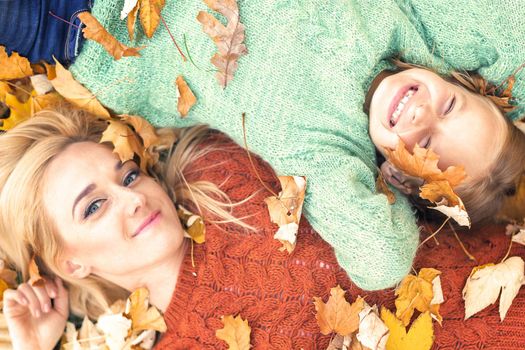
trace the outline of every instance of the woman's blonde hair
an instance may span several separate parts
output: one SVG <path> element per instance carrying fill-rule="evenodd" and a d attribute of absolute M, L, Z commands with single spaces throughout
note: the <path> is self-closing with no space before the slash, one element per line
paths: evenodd
<path fill-rule="evenodd" d="M 98 143 L 107 126 L 107 122 L 80 111 L 65 110 L 64 112 L 54 111 L 42 111 L 27 121 L 17 126 L 0 137 L 0 205 L 2 209 L 0 217 L 0 249 L 6 260 L 22 273 L 23 279 L 27 280 L 29 276 L 28 268 L 30 260 L 35 256 L 42 274 L 57 275 L 66 282 L 69 292 L 71 309 L 74 313 L 95 318 L 106 310 L 116 299 L 125 299 L 129 293 L 116 285 L 97 276 L 92 275 L 84 279 L 73 279 L 60 268 L 59 260 L 61 256 L 63 245 L 55 225 L 46 213 L 42 198 L 43 180 L 46 169 L 56 156 L 72 143 L 88 141 Z M 208 222 L 235 222 L 249 229 L 250 227 L 231 214 L 232 207 L 236 205 L 229 202 L 228 197 L 215 185 L 207 181 L 187 182 L 184 173 L 197 159 L 213 149 L 213 146 L 203 146 L 202 143 L 210 132 L 206 125 L 183 129 L 161 129 L 165 132 L 177 134 L 177 143 L 158 165 L 152 174 L 168 193 L 174 202 L 182 203 L 205 216 Z"/>
<path fill-rule="evenodd" d="M 446 76 L 441 77 L 472 92 L 487 98 L 497 107 L 506 123 L 506 138 L 502 147 L 494 162 L 490 165 L 486 175 L 478 178 L 473 178 L 460 184 L 455 190 L 462 200 L 473 224 L 480 224 L 494 221 L 505 200 L 516 192 L 516 188 L 525 169 L 525 135 L 505 114 L 515 109 L 511 102 L 511 95 L 498 96 L 498 87 L 491 84 L 476 72 L 464 72 L 452 71 Z M 414 68 L 430 69 L 426 67 L 409 63 L 397 59 L 392 61 L 399 71 Z M 427 202 L 423 203 L 419 198 L 412 198 L 414 203 L 420 208 L 426 208 Z"/>

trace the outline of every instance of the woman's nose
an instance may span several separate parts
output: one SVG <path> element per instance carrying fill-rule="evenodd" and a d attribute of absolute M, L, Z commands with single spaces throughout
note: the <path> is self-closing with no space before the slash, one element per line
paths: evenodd
<path fill-rule="evenodd" d="M 412 121 L 411 121 L 414 126 L 427 128 L 432 126 L 432 124 L 436 118 L 435 117 L 433 109 L 427 104 L 423 103 L 415 106 L 414 112 L 412 117 Z"/>
<path fill-rule="evenodd" d="M 123 199 L 126 204 L 126 211 L 129 216 L 135 215 L 145 204 L 146 200 L 145 195 L 141 193 L 124 187 L 125 195 Z"/>

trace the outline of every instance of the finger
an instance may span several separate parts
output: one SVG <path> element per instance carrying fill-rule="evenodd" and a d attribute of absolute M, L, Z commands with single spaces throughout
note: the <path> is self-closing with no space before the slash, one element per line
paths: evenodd
<path fill-rule="evenodd" d="M 69 312 L 69 295 L 68 291 L 63 284 L 63 280 L 58 277 L 55 277 L 55 285 L 57 288 L 57 294 L 54 300 L 54 306 L 57 312 L 63 315 L 67 316 Z"/>
<path fill-rule="evenodd" d="M 45 288 L 47 293 L 50 298 L 55 298 L 57 295 L 57 289 L 56 282 L 53 280 L 45 278 Z"/>
<path fill-rule="evenodd" d="M 33 289 L 39 301 L 42 313 L 48 313 L 51 309 L 51 299 L 49 295 L 45 286 L 47 282 L 42 286 L 32 286 Z"/>
<path fill-rule="evenodd" d="M 28 302 L 28 306 L 33 316 L 37 318 L 41 316 L 42 312 L 42 310 L 39 299 L 38 298 L 33 287 L 26 283 L 22 283 L 18 288 L 18 291 L 21 292 Z"/>
<path fill-rule="evenodd" d="M 28 306 L 29 302 L 23 295 L 20 291 L 11 289 L 8 289 L 4 291 L 3 298 L 4 310 L 6 307 L 8 308 L 20 305 L 21 306 Z"/>

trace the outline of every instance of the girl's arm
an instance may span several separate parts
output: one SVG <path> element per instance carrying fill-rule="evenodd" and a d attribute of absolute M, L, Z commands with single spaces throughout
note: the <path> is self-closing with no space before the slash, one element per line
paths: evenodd
<path fill-rule="evenodd" d="M 4 305 L 3 309 L 12 343 L 13 349 L 18 350 L 26 349 L 31 350 L 38 349 L 42 350 L 53 349 L 59 340 L 64 331 L 69 311 L 68 292 L 63 285 L 62 280 L 57 277 L 54 281 L 46 280 L 44 286 L 33 286 L 27 283 L 23 283 L 15 290 L 5 290 L 3 300 Z"/>

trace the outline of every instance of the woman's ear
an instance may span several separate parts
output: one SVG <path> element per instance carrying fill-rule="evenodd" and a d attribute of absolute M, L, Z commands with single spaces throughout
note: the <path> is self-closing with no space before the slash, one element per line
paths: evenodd
<path fill-rule="evenodd" d="M 61 267 L 66 274 L 73 278 L 80 279 L 87 277 L 91 274 L 91 267 L 83 264 L 79 262 L 74 259 L 65 259 L 61 261 Z"/>

